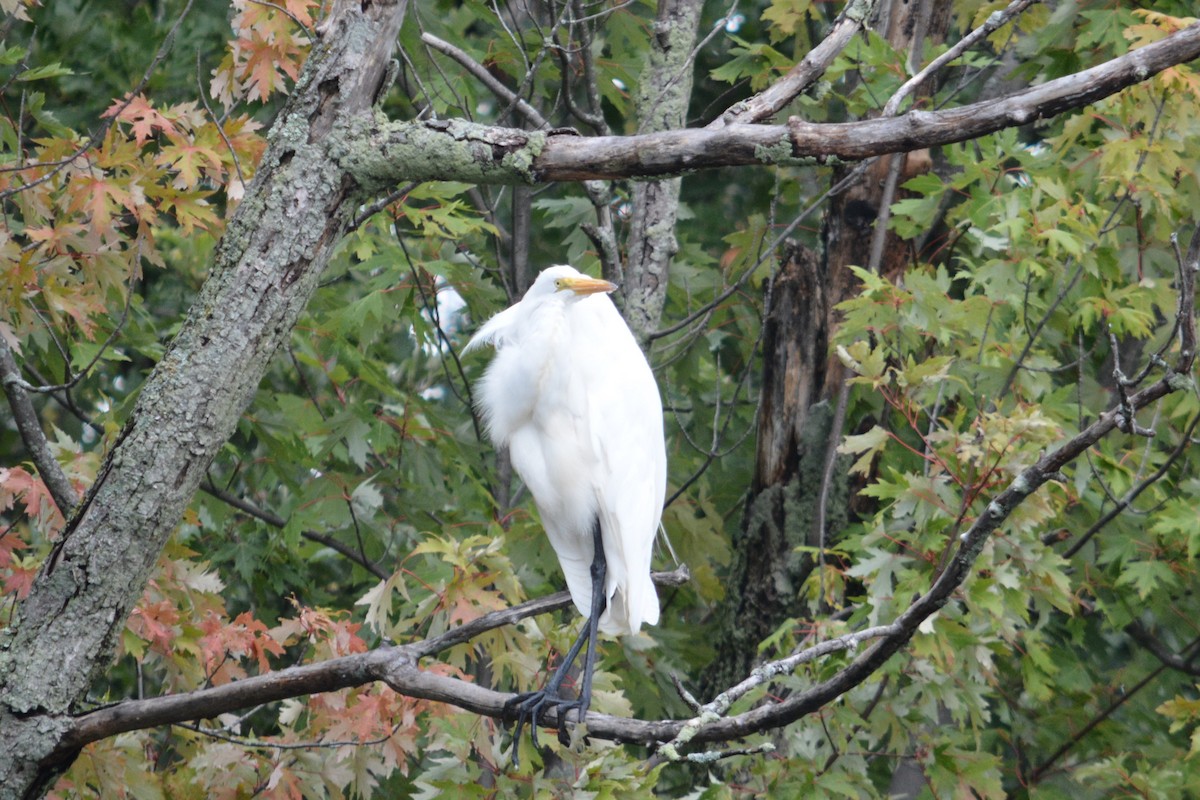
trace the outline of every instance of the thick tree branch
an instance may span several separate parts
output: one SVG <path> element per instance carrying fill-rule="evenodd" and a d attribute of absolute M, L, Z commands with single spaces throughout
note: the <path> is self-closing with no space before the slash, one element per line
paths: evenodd
<path fill-rule="evenodd" d="M 920 624 L 944 606 L 965 580 L 988 538 L 1027 497 L 1058 476 L 1065 466 L 1117 427 L 1118 408 L 1110 410 L 1081 432 L 1025 470 L 989 504 L 962 538 L 958 551 L 932 587 L 890 624 L 818 644 L 779 662 L 780 671 L 834 651 L 851 648 L 864 638 L 879 637 L 877 642 L 831 678 L 780 703 L 763 705 L 732 717 L 719 716 L 729 707 L 718 699 L 699 716 L 690 720 L 641 721 L 588 712 L 588 736 L 627 742 L 674 742 L 674 757 L 682 744 L 727 741 L 791 724 L 865 681 L 914 636 Z M 209 718 L 242 708 L 311 693 L 335 690 L 382 680 L 398 692 L 416 698 L 447 702 L 468 711 L 507 720 L 506 701 L 513 696 L 423 670 L 416 664 L 420 658 L 517 619 L 565 606 L 570 599 L 562 593 L 492 614 L 426 642 L 393 647 L 284 670 L 189 694 L 126 702 L 78 716 L 63 737 L 54 758 L 66 758 L 84 744 L 125 731 L 200 718 Z M 1173 368 L 1157 382 L 1128 398 L 1133 409 L 1141 409 L 1172 392 L 1191 389 L 1189 376 L 1195 359 L 1195 279 L 1200 266 L 1192 256 L 1182 274 L 1180 313 L 1181 352 Z M 762 675 L 753 675 L 730 691 L 753 688 L 766 680 Z M 553 712 L 544 719 L 548 726 L 558 725 Z M 1198 227 L 1192 250 L 1200 239 Z"/>
<path fill-rule="evenodd" d="M 1200 57 L 1200 23 L 1093 68 L 1003 97 L 937 112 L 913 111 L 897 117 L 845 123 L 816 124 L 793 119 L 786 125 L 727 125 L 719 129 L 687 129 L 620 137 L 578 137 L 481 126 L 457 120 L 382 123 L 361 118 L 350 121 L 345 151 L 339 153 L 347 170 L 362 184 L 379 192 L 406 180 L 458 180 L 481 183 L 569 181 L 674 175 L 689 170 L 730 166 L 823 163 L 833 159 L 853 160 L 962 141 L 1080 108 L 1149 78 L 1166 69 Z"/>
<path fill-rule="evenodd" d="M 987 540 L 1023 501 L 1050 480 L 1059 480 L 1060 470 L 1116 428 L 1120 409 L 1110 409 L 1085 429 L 1026 469 L 987 505 L 961 540 L 958 551 L 930 589 L 889 625 L 825 642 L 789 658 L 802 661 L 853 645 L 868 635 L 882 638 L 829 679 L 776 704 L 765 704 L 733 717 L 721 717 L 720 702 L 692 720 L 641 721 L 588 712 L 588 734 L 598 738 L 646 743 L 674 742 L 676 758 L 681 744 L 728 741 L 790 724 L 864 682 L 914 636 L 920 624 L 942 608 L 966 579 Z M 468 640 L 461 629 L 425 643 L 388 648 L 273 673 L 185 695 L 126 702 L 78 717 L 55 754 L 62 758 L 88 742 L 129 730 L 198 718 L 207 718 L 248 706 L 319 691 L 330 691 L 382 679 L 398 692 L 413 697 L 450 703 L 466 710 L 502 719 L 508 718 L 505 703 L 511 695 L 421 670 L 416 663 L 422 655 Z M 1181 346 L 1177 361 L 1162 379 L 1129 397 L 1129 406 L 1138 411 L 1172 392 L 1191 390 L 1190 374 L 1195 360 L 1195 280 L 1199 270 L 1200 230 L 1198 226 L 1181 278 L 1179 331 Z M 513 609 L 492 614 L 471 635 L 514 620 L 524 612 Z M 542 611 L 558 606 L 557 596 L 536 601 L 519 608 Z M 748 687 L 763 683 L 757 676 L 750 676 Z M 551 713 L 544 723 L 556 726 L 557 718 Z"/>

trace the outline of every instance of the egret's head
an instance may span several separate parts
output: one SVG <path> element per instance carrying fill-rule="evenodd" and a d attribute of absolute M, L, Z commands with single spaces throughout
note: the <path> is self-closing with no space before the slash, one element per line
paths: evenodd
<path fill-rule="evenodd" d="M 558 265 L 547 268 L 539 275 L 531 291 L 538 290 L 548 293 L 567 292 L 566 299 L 582 298 L 593 294 L 613 292 L 617 287 L 615 283 L 589 277 L 566 265 Z"/>

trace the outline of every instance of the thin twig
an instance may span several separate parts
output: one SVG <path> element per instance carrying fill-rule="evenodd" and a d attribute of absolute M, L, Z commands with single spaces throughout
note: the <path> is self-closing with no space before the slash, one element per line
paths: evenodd
<path fill-rule="evenodd" d="M 899 625 L 892 623 L 846 634 L 797 651 L 785 658 L 755 667 L 749 676 L 734 686 L 722 692 L 712 701 L 701 707 L 697 715 L 684 723 L 673 739 L 659 747 L 657 753 L 672 761 L 697 760 L 680 753 L 679 748 L 691 741 L 702 728 L 722 718 L 735 701 L 754 689 L 767 683 L 777 676 L 791 673 L 799 666 L 823 656 L 839 651 L 856 649 L 861 642 L 871 639 L 894 635 L 900 632 Z"/>
<path fill-rule="evenodd" d="M 482 429 L 470 383 L 457 351 L 442 327 L 435 300 L 431 303 L 425 292 L 417 273 L 415 263 L 412 259 L 398 225 L 393 227 L 395 237 L 409 265 L 414 284 L 431 319 L 442 346 L 450 354 L 463 387 L 466 397 L 460 396 L 452 380 L 441 348 L 439 348 L 439 356 L 448 385 L 458 400 L 466 406 L 471 416 L 473 428 L 477 441 L 483 441 Z"/>
<path fill-rule="evenodd" d="M 832 62 L 864 27 L 867 19 L 865 14 L 849 15 L 849 6 L 834 23 L 826 37 L 783 76 L 759 94 L 738 102 L 711 122 L 707 128 L 721 128 L 731 124 L 744 124 L 760 122 L 773 116 L 818 80 Z"/>
<path fill-rule="evenodd" d="M 239 158 L 223 128 L 223 126 L 212 110 L 206 96 L 202 81 L 201 70 L 201 53 L 197 48 L 196 60 L 197 93 L 209 118 L 213 123 L 219 135 L 229 152 L 242 189 L 246 188 L 246 182 L 240 164 Z M 260 3 L 261 0 L 254 0 Z"/>
<path fill-rule="evenodd" d="M 406 646 L 416 658 L 423 658 L 469 641 L 488 631 L 515 623 L 526 618 L 559 610 L 570 605 L 572 601 L 569 592 L 564 591 L 534 599 L 512 607 L 488 613 L 434 637 Z M 651 573 L 651 579 L 657 586 L 678 586 L 690 581 L 691 575 L 686 565 L 681 565 L 673 571 Z"/>
<path fill-rule="evenodd" d="M 403 719 L 395 724 L 389 734 L 369 740 L 343 740 L 300 742 L 287 743 L 266 741 L 254 738 L 240 736 L 220 730 L 203 727 L 196 723 L 174 723 L 175 727 L 182 728 L 207 737 L 235 744 L 241 747 L 252 749 L 266 749 L 279 751 L 292 750 L 307 750 L 327 748 L 338 748 L 348 746 L 374 746 L 388 741 L 405 723 Z"/>
<path fill-rule="evenodd" d="M 112 330 L 91 359 L 83 368 L 73 374 L 66 382 L 52 385 L 30 384 L 20 377 L 19 370 L 3 376 L 5 383 L 11 383 L 29 393 L 50 394 L 62 391 L 67 392 L 88 375 L 123 329 L 128 317 L 134 292 L 134 277 L 137 273 L 136 261 L 140 260 L 141 243 L 139 239 L 126 290 L 125 302 L 121 314 Z M 57 337 L 50 328 L 50 322 L 41 317 L 39 312 L 39 317 L 47 327 L 52 338 L 59 347 L 67 373 L 71 374 L 70 355 L 62 346 Z"/>
<path fill-rule="evenodd" d="M 452 44 L 428 32 L 423 32 L 420 39 L 430 47 L 448 56 L 465 69 L 498 98 L 510 104 L 538 129 L 551 127 L 549 122 L 531 105 L 497 79 L 485 68 L 464 51 Z"/>
<path fill-rule="evenodd" d="M 250 503 L 217 487 L 210 481 L 206 481 L 200 485 L 200 490 L 219 500 L 272 527 L 282 529 L 288 524 L 286 520 L 268 511 L 261 509 Z M 386 580 L 392 575 L 389 571 L 369 560 L 363 555 L 329 535 L 303 529 L 299 534 L 304 538 L 330 548 L 349 559 L 380 580 Z"/>
<path fill-rule="evenodd" d="M 316 46 L 317 42 L 309 26 L 299 19 L 296 15 L 286 8 L 282 6 L 267 0 L 250 0 L 252 3 L 273 9 L 287 16 L 305 34 L 309 41 L 310 46 Z"/>
<path fill-rule="evenodd" d="M 771 257 L 775 251 L 795 230 L 801 223 L 827 200 L 837 195 L 861 178 L 875 159 L 867 159 L 857 165 L 839 182 L 825 191 L 797 215 L 775 238 L 764 250 L 763 254 L 730 286 L 707 304 L 678 322 L 648 334 L 646 338 L 651 341 L 670 335 L 688 326 L 714 309 L 740 289 L 754 272 Z"/>

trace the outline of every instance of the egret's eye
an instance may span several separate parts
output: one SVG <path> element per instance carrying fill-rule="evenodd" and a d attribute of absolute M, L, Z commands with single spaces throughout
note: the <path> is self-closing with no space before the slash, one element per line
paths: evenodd
<path fill-rule="evenodd" d="M 566 288 L 565 284 L 563 279 L 556 279 L 555 284 L 556 290 L 560 291 Z"/>

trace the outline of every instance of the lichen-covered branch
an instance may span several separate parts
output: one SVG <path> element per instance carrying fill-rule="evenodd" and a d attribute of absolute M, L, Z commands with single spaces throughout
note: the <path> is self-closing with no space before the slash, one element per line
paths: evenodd
<path fill-rule="evenodd" d="M 915 110 L 896 117 L 844 123 L 808 123 L 794 118 L 785 125 L 728 124 L 718 129 L 680 129 L 626 136 L 586 137 L 490 127 L 454 120 L 415 123 L 360 119 L 348 121 L 342 143 L 335 153 L 362 185 L 381 191 L 402 181 L 443 179 L 483 183 L 543 182 L 669 176 L 690 170 L 730 166 L 823 163 L 836 159 L 854 160 L 962 141 L 1080 108 L 1149 78 L 1170 67 L 1200 57 L 1200 26 L 1199 22 L 1151 44 L 1087 70 L 1000 98 L 934 112 Z"/>

